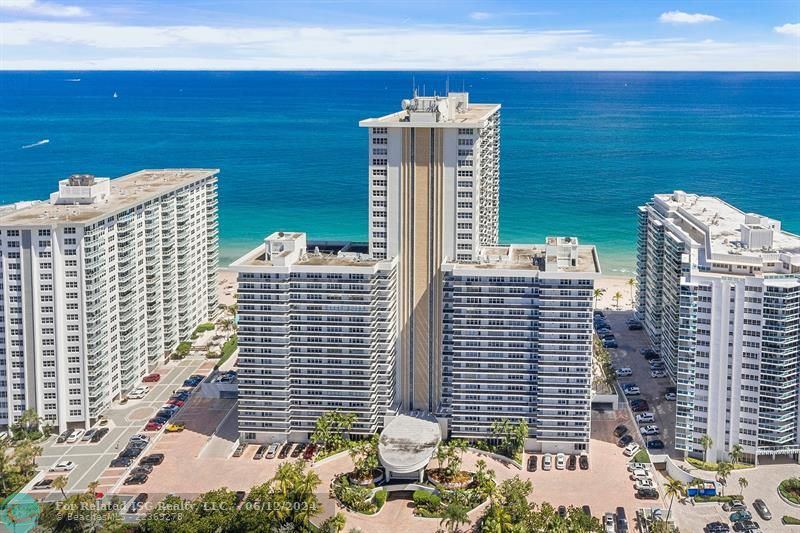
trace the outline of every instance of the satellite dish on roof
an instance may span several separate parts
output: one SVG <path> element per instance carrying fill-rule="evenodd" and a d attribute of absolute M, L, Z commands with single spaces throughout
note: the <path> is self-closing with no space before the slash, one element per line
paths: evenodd
<path fill-rule="evenodd" d="M 401 108 L 404 110 L 408 110 L 411 106 L 411 101 L 408 99 L 403 99 L 401 102 Z"/>

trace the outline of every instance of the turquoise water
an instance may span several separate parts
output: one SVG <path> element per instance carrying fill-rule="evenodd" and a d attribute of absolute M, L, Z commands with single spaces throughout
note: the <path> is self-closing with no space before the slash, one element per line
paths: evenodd
<path fill-rule="evenodd" d="M 79 171 L 112 177 L 142 168 L 202 166 L 220 168 L 221 260 L 227 264 L 276 229 L 307 231 L 311 238 L 367 239 L 367 139 L 357 120 L 393 112 L 412 90 L 412 72 L 0 72 L 0 203 L 47 197 L 61 177 Z M 538 242 L 551 233 L 574 235 L 599 247 L 603 270 L 610 274 L 623 274 L 634 267 L 636 208 L 654 193 L 681 189 L 720 196 L 741 208 L 782 219 L 786 229 L 800 233 L 800 73 L 644 73 L 426 72 L 413 75 L 421 89 L 443 91 L 448 76 L 451 88 L 470 90 L 472 101 L 502 103 L 500 231 L 503 242 Z M 22 149 L 45 138 L 49 143 Z"/>

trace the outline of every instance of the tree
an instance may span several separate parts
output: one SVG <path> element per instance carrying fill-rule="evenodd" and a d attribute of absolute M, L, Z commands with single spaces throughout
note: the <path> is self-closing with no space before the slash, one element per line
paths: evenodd
<path fill-rule="evenodd" d="M 469 524 L 471 522 L 468 516 L 468 509 L 463 505 L 456 503 L 452 503 L 446 507 L 443 517 L 440 522 L 440 526 L 445 524 L 448 532 L 452 533 L 458 530 L 461 524 Z"/>
<path fill-rule="evenodd" d="M 496 485 L 494 481 L 495 475 L 494 470 L 489 469 L 485 460 L 479 459 L 476 464 L 477 469 L 474 475 L 474 479 L 478 492 L 484 496 L 492 497 L 494 494 Z"/>
<path fill-rule="evenodd" d="M 353 446 L 349 449 L 349 454 L 354 464 L 354 469 L 353 471 L 354 477 L 360 480 L 372 479 L 374 471 L 379 467 L 378 450 L 378 435 L 373 435 L 370 439 Z"/>
<path fill-rule="evenodd" d="M 729 458 L 732 464 L 735 465 L 741 462 L 743 458 L 744 454 L 742 446 L 736 442 L 732 447 L 729 453 Z"/>
<path fill-rule="evenodd" d="M 594 305 L 597 309 L 599 297 L 600 299 L 606 291 L 607 290 L 600 288 L 595 288 L 593 292 L 594 298 Z"/>
<path fill-rule="evenodd" d="M 738 484 L 740 488 L 740 495 L 744 494 L 743 493 L 743 490 L 748 487 L 749 483 L 747 479 L 743 476 L 742 476 L 738 478 Z"/>
<path fill-rule="evenodd" d="M 523 419 L 519 419 L 516 424 L 506 417 L 492 422 L 491 430 L 493 439 L 499 440 L 497 449 L 500 453 L 512 459 L 522 451 L 525 441 L 528 436 L 528 429 L 527 422 Z"/>
<path fill-rule="evenodd" d="M 623 295 L 620 291 L 616 291 L 612 298 L 615 300 L 615 303 L 618 310 L 620 309 L 620 301 L 623 297 Z"/>
<path fill-rule="evenodd" d="M 52 488 L 60 490 L 63 498 L 66 499 L 66 495 L 64 491 L 65 487 L 66 487 L 68 482 L 68 478 L 62 475 L 63 476 L 59 476 L 53 480 L 52 484 Z"/>
<path fill-rule="evenodd" d="M 629 278 L 626 282 L 630 289 L 631 306 L 634 307 L 635 300 L 634 299 L 634 289 L 637 284 L 637 280 L 634 278 Z"/>
<path fill-rule="evenodd" d="M 666 496 L 670 497 L 670 501 L 666 520 L 668 523 L 671 515 L 671 510 L 675 496 L 679 496 L 684 493 L 685 488 L 683 483 L 678 480 L 672 479 L 670 478 L 668 482 L 665 487 L 664 491 Z"/>
<path fill-rule="evenodd" d="M 709 449 L 713 446 L 713 441 L 711 437 L 707 433 L 703 435 L 700 440 L 700 443 L 703 448 L 704 452 L 704 462 L 707 462 L 707 453 Z"/>
<path fill-rule="evenodd" d="M 338 533 L 343 530 L 346 525 L 346 517 L 342 512 L 338 512 L 333 516 L 332 516 L 327 519 L 323 523 L 320 528 L 320 533 Z"/>
<path fill-rule="evenodd" d="M 41 419 L 36 411 L 35 409 L 27 409 L 19 416 L 15 425 L 17 428 L 22 430 L 27 433 L 38 429 Z"/>
<path fill-rule="evenodd" d="M 727 483 L 727 479 L 733 470 L 733 465 L 726 461 L 722 461 L 717 464 L 717 477 L 720 482 L 723 486 L 723 496 L 724 494 L 724 490 Z"/>
<path fill-rule="evenodd" d="M 315 421 L 315 429 L 311 436 L 311 441 L 316 444 L 320 445 L 326 450 L 338 450 L 344 447 L 349 437 L 348 433 L 357 420 L 357 415 L 354 413 L 344 413 L 337 411 L 325 412 Z"/>

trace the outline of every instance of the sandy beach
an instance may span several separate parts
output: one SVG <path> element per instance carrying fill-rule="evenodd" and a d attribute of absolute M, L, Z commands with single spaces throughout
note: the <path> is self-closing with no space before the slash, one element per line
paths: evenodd
<path fill-rule="evenodd" d="M 223 268 L 219 268 L 217 272 L 217 286 L 219 299 L 219 303 L 228 306 L 235 304 L 236 285 L 237 273 Z"/>
<path fill-rule="evenodd" d="M 632 302 L 634 301 L 638 290 L 638 284 L 632 287 L 628 284 L 630 277 L 622 277 L 606 276 L 596 280 L 595 287 L 604 291 L 602 295 L 597 299 L 596 309 L 633 310 Z M 619 300 L 619 306 L 613 296 L 619 292 L 622 296 Z"/>

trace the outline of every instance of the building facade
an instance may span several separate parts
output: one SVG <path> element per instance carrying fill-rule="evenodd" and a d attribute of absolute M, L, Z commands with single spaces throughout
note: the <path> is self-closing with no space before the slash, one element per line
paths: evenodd
<path fill-rule="evenodd" d="M 194 328 L 213 314 L 217 306 L 216 275 L 218 257 L 217 222 L 217 170 L 183 169 L 175 170 L 144 170 L 112 180 L 79 174 L 59 182 L 59 189 L 46 202 L 27 202 L 0 208 L 0 413 L 0 426 L 12 425 L 25 409 L 35 409 L 46 422 L 60 428 L 89 426 L 117 399 L 166 356 L 181 340 L 188 339 Z"/>
<path fill-rule="evenodd" d="M 530 434 L 525 449 L 543 452 L 577 453 L 588 449 L 591 427 L 592 343 L 593 287 L 600 272 L 595 247 L 579 245 L 577 239 L 549 237 L 545 245 L 513 245 L 482 248 L 479 260 L 474 262 L 448 262 L 443 265 L 444 283 L 443 403 L 441 414 L 448 418 L 451 436 L 471 440 L 491 438 L 492 423 L 501 419 L 525 420 Z"/>
<path fill-rule="evenodd" d="M 739 444 L 750 461 L 767 456 L 800 454 L 799 418 L 800 370 L 800 237 L 781 230 L 780 221 L 741 211 L 719 199 L 678 192 L 655 196 L 650 203 L 639 208 L 639 314 L 643 316 L 645 329 L 654 347 L 660 352 L 670 375 L 677 384 L 676 448 L 694 456 L 703 456 L 702 437 L 707 434 L 714 443 L 708 451 L 708 461 L 726 460 L 733 446 Z"/>
<path fill-rule="evenodd" d="M 313 431 L 317 418 L 326 412 L 341 411 L 358 415 L 350 434 L 370 435 L 383 426 L 383 417 L 395 407 L 395 367 L 397 284 L 397 260 L 376 260 L 368 257 L 366 246 L 347 243 L 307 243 L 305 233 L 275 232 L 266 239 L 265 243 L 236 261 L 231 267 L 238 272 L 238 359 L 239 427 L 242 440 L 248 442 L 306 441 Z"/>
<path fill-rule="evenodd" d="M 399 291 L 398 319 L 400 326 L 398 346 L 398 369 L 400 398 L 405 408 L 436 411 L 441 394 L 441 299 L 442 283 L 441 264 L 446 260 L 475 260 L 480 247 L 496 244 L 498 236 L 499 186 L 499 104 L 470 104 L 468 93 L 451 93 L 443 97 L 416 97 L 402 102 L 402 110 L 386 116 L 361 121 L 360 126 L 369 129 L 369 251 L 375 259 L 398 257 Z"/>

